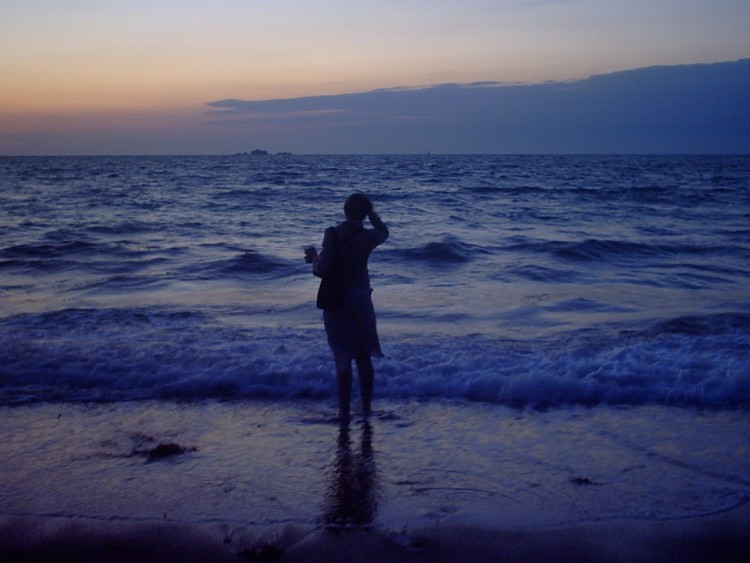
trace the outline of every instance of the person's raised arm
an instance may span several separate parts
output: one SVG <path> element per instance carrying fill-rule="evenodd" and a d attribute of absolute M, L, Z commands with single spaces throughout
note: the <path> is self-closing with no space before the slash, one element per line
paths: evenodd
<path fill-rule="evenodd" d="M 368 218 L 372 226 L 381 236 L 381 242 L 385 241 L 389 237 L 389 232 L 388 228 L 373 208 L 368 213 Z"/>

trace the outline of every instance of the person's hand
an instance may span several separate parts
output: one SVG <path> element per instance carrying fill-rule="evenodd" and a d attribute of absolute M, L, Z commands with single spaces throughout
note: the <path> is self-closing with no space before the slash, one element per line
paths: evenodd
<path fill-rule="evenodd" d="M 318 255 L 317 251 L 314 247 L 310 246 L 310 247 L 305 248 L 304 253 L 305 251 L 305 262 L 309 264 L 314 262 Z"/>

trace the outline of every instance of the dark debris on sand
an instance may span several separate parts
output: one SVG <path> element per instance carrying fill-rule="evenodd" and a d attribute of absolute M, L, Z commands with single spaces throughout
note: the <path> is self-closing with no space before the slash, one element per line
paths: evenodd
<path fill-rule="evenodd" d="M 193 447 L 185 447 L 175 443 L 159 443 L 158 445 L 152 448 L 144 449 L 134 449 L 131 453 L 132 456 L 141 456 L 146 457 L 146 462 L 149 463 L 171 457 L 185 454 L 191 452 L 197 451 L 197 448 Z"/>

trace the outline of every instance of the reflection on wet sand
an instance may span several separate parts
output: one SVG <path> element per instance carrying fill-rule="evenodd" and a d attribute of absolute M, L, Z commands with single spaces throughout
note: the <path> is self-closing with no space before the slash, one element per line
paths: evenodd
<path fill-rule="evenodd" d="M 346 422 L 342 423 L 339 430 L 335 460 L 328 473 L 329 482 L 324 505 L 324 522 L 331 527 L 364 526 L 372 522 L 377 512 L 378 490 L 377 474 L 372 445 L 373 429 L 368 420 L 361 423 L 361 436 L 359 451 L 353 451 L 350 424 Z"/>

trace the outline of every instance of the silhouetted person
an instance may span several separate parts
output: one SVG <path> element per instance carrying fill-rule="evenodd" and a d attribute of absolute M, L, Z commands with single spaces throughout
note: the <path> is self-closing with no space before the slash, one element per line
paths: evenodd
<path fill-rule="evenodd" d="M 370 524 L 376 515 L 378 491 L 376 466 L 373 455 L 372 440 L 372 428 L 369 422 L 365 421 L 362 426 L 361 444 L 359 452 L 353 451 L 348 423 L 341 423 L 338 440 L 336 458 L 330 472 L 330 480 L 324 508 L 324 517 L 327 524 L 335 526 L 362 526 Z"/>
<path fill-rule="evenodd" d="M 341 308 L 325 309 L 323 315 L 328 342 L 335 358 L 339 398 L 339 415 L 343 418 L 349 418 L 352 387 L 352 360 L 356 363 L 358 374 L 363 414 L 370 414 L 374 379 L 372 356 L 382 357 L 377 330 L 368 271 L 368 260 L 372 250 L 388 238 L 389 230 L 374 210 L 370 198 L 357 192 L 347 199 L 344 206 L 345 220 L 337 226 L 326 229 L 320 255 L 313 247 L 306 249 L 306 261 L 313 264 L 313 273 L 324 278 L 334 271 L 336 261 L 342 269 L 345 288 L 344 304 Z M 373 228 L 364 228 L 363 223 L 366 217 Z"/>

